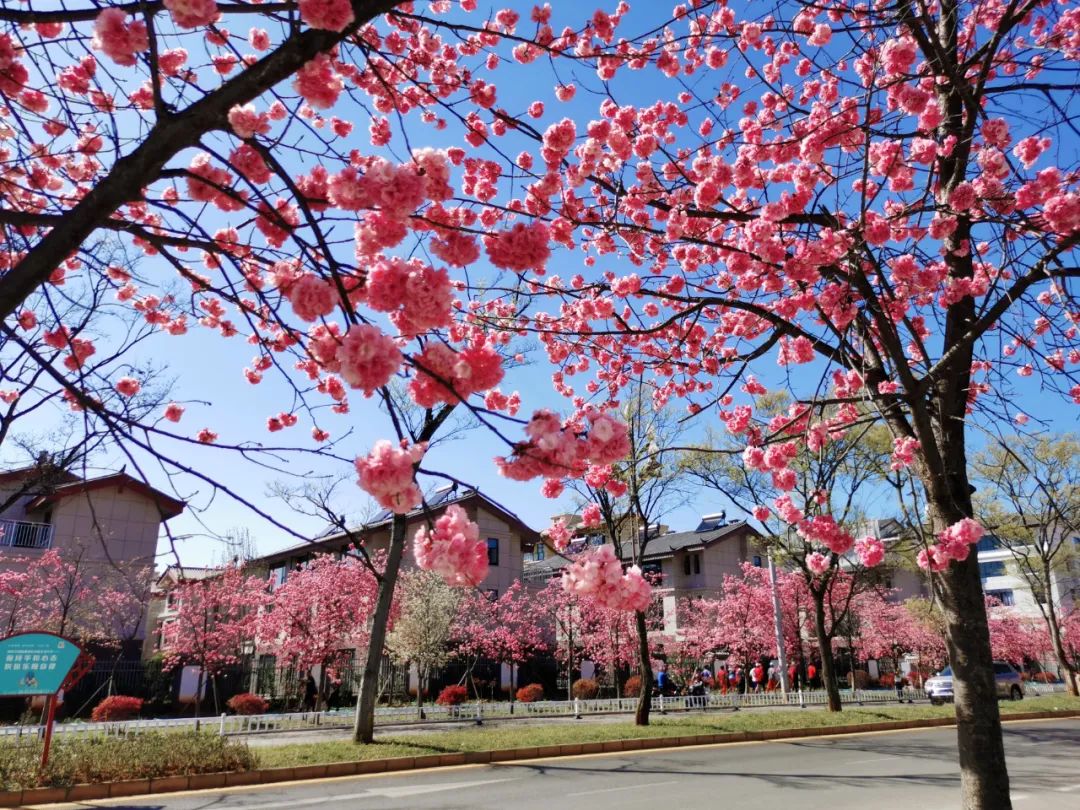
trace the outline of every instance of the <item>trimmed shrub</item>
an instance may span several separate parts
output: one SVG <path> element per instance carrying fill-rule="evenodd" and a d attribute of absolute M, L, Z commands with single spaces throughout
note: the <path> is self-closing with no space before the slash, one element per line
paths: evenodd
<path fill-rule="evenodd" d="M 851 674 L 849 676 L 849 680 L 855 689 L 866 689 L 869 684 L 869 673 L 864 670 L 856 670 Z"/>
<path fill-rule="evenodd" d="M 269 708 L 269 703 L 263 698 L 255 694 L 249 693 L 240 693 L 230 698 L 226 704 L 228 708 L 236 714 L 241 715 L 250 715 L 263 714 L 267 712 Z"/>
<path fill-rule="evenodd" d="M 1061 681 L 1054 673 L 1043 671 L 1032 674 L 1030 679 L 1035 682 L 1040 683 L 1057 683 Z"/>
<path fill-rule="evenodd" d="M 137 717 L 141 711 L 144 702 L 142 698 L 129 696 L 113 695 L 102 700 L 92 711 L 91 720 L 97 722 L 107 722 L 131 720 Z"/>
<path fill-rule="evenodd" d="M 636 697 L 640 695 L 641 689 L 641 679 L 639 675 L 633 675 L 626 680 L 623 687 L 622 694 L 627 697 Z"/>
<path fill-rule="evenodd" d="M 584 678 L 575 681 L 572 686 L 572 693 L 575 698 L 586 700 L 591 700 L 596 698 L 599 693 L 600 686 L 594 679 Z"/>
<path fill-rule="evenodd" d="M 521 702 L 526 703 L 536 702 L 544 698 L 544 687 L 540 684 L 532 683 L 518 689 L 516 693 L 516 699 Z"/>
<path fill-rule="evenodd" d="M 463 685 L 448 685 L 441 690 L 435 702 L 439 705 L 450 706 L 456 706 L 465 702 L 468 696 L 466 687 Z"/>

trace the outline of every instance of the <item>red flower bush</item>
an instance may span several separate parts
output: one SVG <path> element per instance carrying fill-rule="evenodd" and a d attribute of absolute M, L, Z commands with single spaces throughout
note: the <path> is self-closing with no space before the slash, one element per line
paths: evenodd
<path fill-rule="evenodd" d="M 230 698 L 225 705 L 237 715 L 253 715 L 266 713 L 269 707 L 268 702 L 263 698 L 257 695 L 250 693 L 240 693 Z"/>
<path fill-rule="evenodd" d="M 627 679 L 623 687 L 623 695 L 629 697 L 635 697 L 640 695 L 641 687 L 641 678 L 637 675 L 633 675 Z"/>
<path fill-rule="evenodd" d="M 463 685 L 449 685 L 441 690 L 436 700 L 436 704 L 447 706 L 455 706 L 464 703 L 467 699 L 467 688 Z"/>
<path fill-rule="evenodd" d="M 141 698 L 129 696 L 113 695 L 102 700 L 93 710 L 91 714 L 91 720 L 97 722 L 125 721 L 137 717 L 141 711 L 144 702 Z"/>
<path fill-rule="evenodd" d="M 536 702 L 544 698 L 544 690 L 542 685 L 534 683 L 520 688 L 516 693 L 516 699 L 521 702 L 526 703 Z"/>
<path fill-rule="evenodd" d="M 575 698 L 586 700 L 595 699 L 599 692 L 599 684 L 593 679 L 582 678 L 574 682 L 572 686 L 572 693 Z"/>

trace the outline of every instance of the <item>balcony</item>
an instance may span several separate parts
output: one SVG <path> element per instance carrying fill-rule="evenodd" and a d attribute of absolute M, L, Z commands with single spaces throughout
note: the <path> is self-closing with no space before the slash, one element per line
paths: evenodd
<path fill-rule="evenodd" d="M 48 524 L 14 520 L 0 520 L 0 548 L 35 549 L 47 549 L 51 547 L 53 538 L 53 526 Z"/>

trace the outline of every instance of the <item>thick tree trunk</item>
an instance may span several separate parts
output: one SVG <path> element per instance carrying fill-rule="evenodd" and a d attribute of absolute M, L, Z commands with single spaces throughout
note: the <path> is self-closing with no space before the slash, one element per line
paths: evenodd
<path fill-rule="evenodd" d="M 637 611 L 635 615 L 637 633 L 639 645 L 639 662 L 641 670 L 639 699 L 635 714 L 635 724 L 644 726 L 649 724 L 651 704 L 653 676 L 651 664 L 645 612 Z"/>
<path fill-rule="evenodd" d="M 393 597 L 405 543 L 406 525 L 406 516 L 395 515 L 392 523 L 389 546 L 385 568 L 380 581 L 376 605 L 373 617 L 366 659 L 362 673 L 356 709 L 353 736 L 355 742 L 373 743 L 375 705 L 377 698 L 379 672 Z"/>
<path fill-rule="evenodd" d="M 952 670 L 963 802 L 964 810 L 1009 810 L 1011 803 L 987 620 L 976 555 L 972 552 L 966 561 L 954 563 L 936 578 L 936 587 L 946 621 L 949 653 Z"/>
<path fill-rule="evenodd" d="M 815 607 L 815 630 L 817 637 L 821 663 L 820 676 L 827 694 L 828 703 L 827 707 L 830 712 L 840 712 L 842 708 L 841 698 L 835 675 L 835 663 L 832 648 L 831 638 L 826 634 L 824 597 L 823 593 L 813 592 Z"/>

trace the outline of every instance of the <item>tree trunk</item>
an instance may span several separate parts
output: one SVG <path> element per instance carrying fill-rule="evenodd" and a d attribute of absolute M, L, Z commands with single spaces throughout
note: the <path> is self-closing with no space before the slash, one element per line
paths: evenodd
<path fill-rule="evenodd" d="M 812 591 L 814 600 L 815 626 L 821 663 L 820 676 L 827 694 L 828 703 L 827 707 L 829 712 L 840 712 L 842 708 L 841 699 L 835 675 L 835 663 L 831 643 L 831 638 L 826 634 L 825 619 L 824 592 Z"/>
<path fill-rule="evenodd" d="M 353 738 L 355 742 L 373 743 L 375 705 L 378 691 L 378 677 L 396 582 L 404 549 L 406 529 L 406 518 L 402 515 L 395 515 L 393 519 L 385 568 L 380 581 L 375 611 L 373 616 L 367 654 L 362 674 L 355 715 Z"/>
<path fill-rule="evenodd" d="M 964 810 L 1010 810 L 1009 786 L 985 605 L 975 552 L 962 562 L 956 562 L 935 578 L 935 585 L 946 621 L 948 650 L 952 668 L 963 803 Z"/>
<path fill-rule="evenodd" d="M 635 725 L 645 726 L 649 724 L 651 704 L 653 677 L 652 673 L 645 613 L 638 610 L 635 614 L 637 635 L 639 644 L 640 686 L 638 703 L 635 714 Z"/>
<path fill-rule="evenodd" d="M 423 715 L 423 673 L 421 668 L 418 664 L 416 668 L 417 674 L 416 699 L 417 718 L 420 719 Z"/>
<path fill-rule="evenodd" d="M 1046 590 L 1047 604 L 1044 613 L 1056 659 L 1066 682 L 1068 694 L 1074 697 L 1078 696 L 1076 670 L 1065 651 L 1061 636 L 1061 632 L 1051 586 L 1051 578 L 1049 562 L 1044 560 L 1044 579 Z"/>

